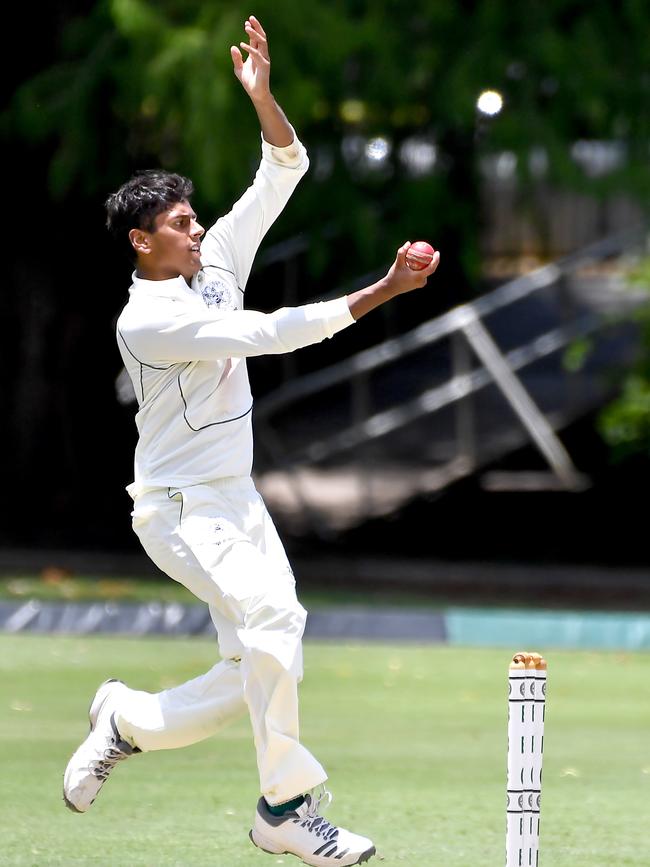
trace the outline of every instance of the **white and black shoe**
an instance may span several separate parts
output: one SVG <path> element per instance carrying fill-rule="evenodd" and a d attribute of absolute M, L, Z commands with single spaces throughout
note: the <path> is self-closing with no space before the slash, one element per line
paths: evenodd
<path fill-rule="evenodd" d="M 319 814 L 320 803 L 326 798 L 329 805 L 331 794 L 325 791 L 317 798 L 309 794 L 305 795 L 305 802 L 294 811 L 290 811 L 281 816 L 275 816 L 269 810 L 265 800 L 261 798 L 258 803 L 253 827 L 249 836 L 256 846 L 271 854 L 292 854 L 302 859 L 303 863 L 317 867 L 340 867 L 347 867 L 367 862 L 377 852 L 371 840 L 332 825 Z"/>
<path fill-rule="evenodd" d="M 63 796 L 66 806 L 74 812 L 83 813 L 91 806 L 109 775 L 118 762 L 140 751 L 137 747 L 133 747 L 121 738 L 114 721 L 114 711 L 127 686 L 119 680 L 112 679 L 101 683 L 89 708 L 90 731 L 87 737 L 75 752 L 67 765 L 64 776 Z"/>

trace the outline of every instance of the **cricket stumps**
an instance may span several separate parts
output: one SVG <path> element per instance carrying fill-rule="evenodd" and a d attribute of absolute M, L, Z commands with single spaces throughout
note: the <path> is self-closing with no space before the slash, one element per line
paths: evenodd
<path fill-rule="evenodd" d="M 508 720 L 507 800 L 506 867 L 539 867 L 539 836 L 547 667 L 546 662 L 540 654 L 528 652 L 515 653 L 509 669 Z"/>

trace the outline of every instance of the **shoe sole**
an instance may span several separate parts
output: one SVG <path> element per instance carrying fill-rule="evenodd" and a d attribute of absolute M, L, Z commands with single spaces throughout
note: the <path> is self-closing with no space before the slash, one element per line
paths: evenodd
<path fill-rule="evenodd" d="M 97 702 L 98 697 L 103 688 L 112 683 L 124 683 L 120 680 L 115 678 L 109 678 L 99 686 L 89 706 L 88 712 L 89 724 L 89 729 L 87 737 L 92 733 L 96 725 L 99 712 L 106 698 L 102 697 L 101 701 Z M 78 814 L 82 814 L 87 811 L 80 810 L 68 799 L 65 793 L 65 771 L 64 778 L 63 799 L 65 806 L 73 812 Z"/>
<path fill-rule="evenodd" d="M 256 841 L 253 835 L 253 829 L 249 833 L 249 837 L 251 841 L 256 847 L 269 854 L 281 855 L 288 854 L 300 858 L 301 856 L 287 850 L 279 851 L 275 849 L 266 848 L 262 843 L 263 841 L 267 845 L 272 845 L 265 841 L 260 837 L 260 842 Z M 376 854 L 376 847 L 374 845 L 359 856 L 359 858 L 347 867 L 354 867 L 354 865 L 365 863 Z M 333 862 L 328 859 L 327 861 L 323 860 L 322 865 L 329 865 Z M 310 863 L 301 859 L 305 865 Z"/>

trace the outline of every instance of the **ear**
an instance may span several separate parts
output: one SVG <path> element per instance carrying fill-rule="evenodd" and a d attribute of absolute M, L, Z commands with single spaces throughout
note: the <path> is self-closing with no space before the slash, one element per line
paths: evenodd
<path fill-rule="evenodd" d="M 129 239 L 132 246 L 138 255 L 148 255 L 151 251 L 151 246 L 149 233 L 140 229 L 131 229 L 129 232 Z"/>

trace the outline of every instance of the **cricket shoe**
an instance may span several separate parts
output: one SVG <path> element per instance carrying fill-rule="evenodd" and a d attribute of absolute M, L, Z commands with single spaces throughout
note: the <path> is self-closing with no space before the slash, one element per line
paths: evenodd
<path fill-rule="evenodd" d="M 269 810 L 263 797 L 259 800 L 250 839 L 256 846 L 271 854 L 291 854 L 301 858 L 304 863 L 316 867 L 331 867 L 335 865 L 343 867 L 365 863 L 377 852 L 371 840 L 332 825 L 319 814 L 320 803 L 327 797 L 327 805 L 331 800 L 331 794 L 325 791 L 317 798 L 309 794 L 305 795 L 305 802 L 294 811 L 290 811 L 281 816 L 275 816 Z"/>
<path fill-rule="evenodd" d="M 83 813 L 89 809 L 113 769 L 118 762 L 140 751 L 137 747 L 133 747 L 121 738 L 114 721 L 114 712 L 118 702 L 128 688 L 122 681 L 110 679 L 100 685 L 89 708 L 90 731 L 86 738 L 72 756 L 66 768 L 64 776 L 63 796 L 66 806 L 74 812 Z"/>

